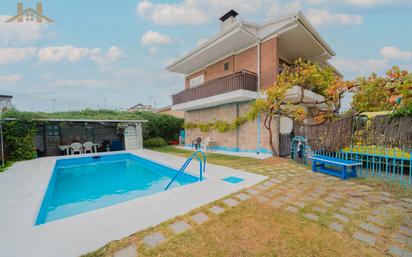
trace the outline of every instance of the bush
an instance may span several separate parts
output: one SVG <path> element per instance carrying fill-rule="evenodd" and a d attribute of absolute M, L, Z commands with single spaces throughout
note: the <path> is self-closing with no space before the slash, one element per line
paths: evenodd
<path fill-rule="evenodd" d="M 167 145 L 167 144 L 166 140 L 160 137 L 153 137 L 155 138 L 150 138 L 145 141 L 144 142 L 144 147 L 149 148 L 161 147 Z"/>
<path fill-rule="evenodd" d="M 148 122 L 144 123 L 143 136 L 144 141 L 153 138 L 160 137 L 164 139 L 168 142 L 171 141 L 178 141 L 179 132 L 183 127 L 184 120 L 170 115 L 163 114 L 159 114 L 148 112 L 143 112 L 138 115 L 142 118 L 140 119 L 148 120 Z"/>

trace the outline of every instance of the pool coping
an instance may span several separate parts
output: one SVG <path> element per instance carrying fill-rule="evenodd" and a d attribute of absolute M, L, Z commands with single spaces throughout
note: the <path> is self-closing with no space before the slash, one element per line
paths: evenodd
<path fill-rule="evenodd" d="M 0 256 L 17 256 L 68 257 L 78 256 L 94 250 L 113 240 L 120 239 L 139 231 L 185 213 L 245 188 L 249 187 L 267 178 L 264 176 L 230 168 L 207 163 L 205 176 L 207 179 L 200 183 L 194 183 L 128 201 L 35 226 L 34 223 L 53 170 L 56 159 L 73 158 L 73 156 L 61 156 L 59 157 L 48 157 L 16 163 L 13 167 L 0 175 L 0 236 Z M 102 153 L 107 154 L 130 153 L 156 162 L 177 169 L 184 163 L 185 158 L 143 149 L 145 150 Z M 222 177 L 235 176 L 243 178 L 242 182 L 233 184 L 222 181 Z M 190 174 L 197 176 L 198 164 L 193 161 L 188 168 Z"/>

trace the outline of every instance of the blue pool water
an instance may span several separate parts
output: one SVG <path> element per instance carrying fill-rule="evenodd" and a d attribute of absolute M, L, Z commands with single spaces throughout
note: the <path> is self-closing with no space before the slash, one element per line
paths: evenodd
<path fill-rule="evenodd" d="M 55 166 L 37 218 L 35 224 L 37 225 L 60 219 L 93 210 L 105 207 L 129 200 L 163 191 L 166 186 L 178 170 L 176 170 L 137 156 L 126 153 L 127 154 L 104 155 L 99 158 L 86 157 L 69 159 L 58 160 Z M 176 187 L 196 182 L 198 178 L 183 172 L 173 183 L 171 187 Z"/>

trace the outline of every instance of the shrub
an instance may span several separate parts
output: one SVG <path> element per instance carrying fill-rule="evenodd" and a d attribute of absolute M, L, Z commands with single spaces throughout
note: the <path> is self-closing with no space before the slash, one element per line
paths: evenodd
<path fill-rule="evenodd" d="M 161 147 L 167 145 L 167 144 L 166 140 L 160 137 L 153 137 L 155 138 L 150 138 L 144 141 L 144 147 L 149 148 Z"/>

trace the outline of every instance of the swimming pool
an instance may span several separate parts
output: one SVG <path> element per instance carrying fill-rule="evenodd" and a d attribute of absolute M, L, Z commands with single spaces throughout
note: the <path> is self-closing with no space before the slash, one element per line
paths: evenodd
<path fill-rule="evenodd" d="M 129 153 L 105 155 L 94 157 L 87 157 L 64 159 L 57 160 L 40 208 L 35 224 L 38 225 L 116 204 L 133 199 L 149 195 L 163 191 L 166 186 L 177 172 L 177 170 L 137 156 Z M 187 173 L 182 173 L 176 179 L 171 186 L 172 188 L 193 183 L 199 180 L 198 178 Z"/>

